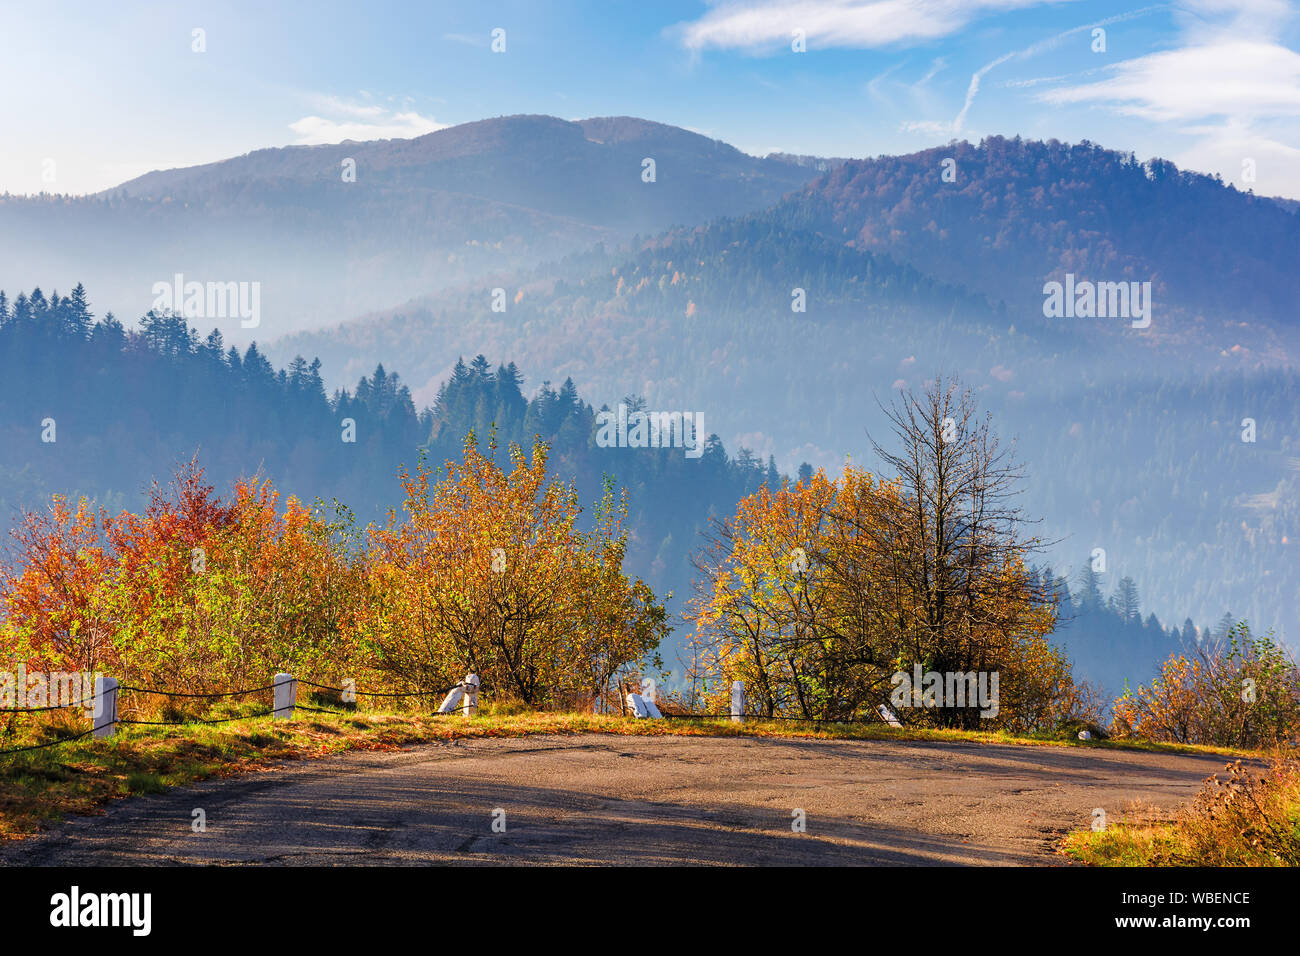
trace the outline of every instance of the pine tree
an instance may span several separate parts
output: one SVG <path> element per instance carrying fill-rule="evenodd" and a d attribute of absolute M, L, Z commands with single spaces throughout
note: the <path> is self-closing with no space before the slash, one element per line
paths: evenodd
<path fill-rule="evenodd" d="M 1092 569 L 1091 560 L 1084 564 L 1080 577 L 1081 584 L 1079 592 L 1078 604 L 1082 612 L 1093 612 L 1104 608 L 1103 599 L 1100 587 L 1100 574 Z"/>
<path fill-rule="evenodd" d="M 66 306 L 65 320 L 68 332 L 80 339 L 84 339 L 89 336 L 93 322 L 93 316 L 89 308 L 86 292 L 82 283 L 78 282 L 69 298 L 65 300 Z"/>
<path fill-rule="evenodd" d="M 1116 591 L 1116 607 L 1126 623 L 1140 621 L 1140 604 L 1137 586 L 1131 577 L 1125 576 L 1118 583 Z"/>

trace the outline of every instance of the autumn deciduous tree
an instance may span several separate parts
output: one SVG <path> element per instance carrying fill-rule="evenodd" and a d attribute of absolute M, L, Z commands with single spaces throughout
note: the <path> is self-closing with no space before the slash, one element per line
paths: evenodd
<path fill-rule="evenodd" d="M 508 473 L 479 451 L 472 432 L 465 442 L 463 462 L 447 462 L 447 477 L 437 483 L 423 460 L 414 473 L 402 473 L 404 518 L 392 515 L 387 526 L 373 533 L 369 572 L 375 584 L 377 617 L 366 628 L 377 664 L 394 680 L 432 691 L 458 682 L 467 670 L 478 673 L 485 688 L 532 705 L 590 703 L 614 674 L 651 653 L 667 630 L 665 612 L 642 581 L 629 581 L 620 569 L 627 536 L 621 527 L 623 513 L 608 494 L 596 516 L 596 528 L 585 532 L 578 528 L 580 509 L 574 489 L 546 476 L 547 447 L 536 443 L 530 461 L 518 446 L 511 447 Z"/>
<path fill-rule="evenodd" d="M 1295 662 L 1268 635 L 1252 636 L 1246 623 L 1233 625 L 1223 637 L 1213 637 L 1167 659 L 1152 683 L 1127 690 L 1113 705 L 1113 728 L 1118 736 L 1130 736 L 1159 741 L 1241 747 L 1260 747 L 1294 739 L 1300 732 L 1300 673 Z"/>
<path fill-rule="evenodd" d="M 74 509 L 63 496 L 55 496 L 46 510 L 25 513 L 15 529 L 7 557 L 0 566 L 0 667 L 21 662 L 40 670 L 64 669 L 91 673 L 113 656 L 111 619 L 104 602 L 103 585 L 111 559 L 104 551 L 102 533 L 108 518 L 93 511 L 83 499 Z"/>
<path fill-rule="evenodd" d="M 834 482 L 821 473 L 775 492 L 764 489 L 741 502 L 734 517 L 719 524 L 697 566 L 705 574 L 701 593 L 691 608 L 695 622 L 694 678 L 713 681 L 718 706 L 731 679 L 742 679 L 760 713 L 827 718 L 847 718 L 886 700 L 895 673 L 998 673 L 1000 704 L 994 726 L 1047 729 L 1085 705 L 1062 654 L 1046 640 L 1054 625 L 1054 601 L 1025 563 L 1037 542 L 1019 535 L 1020 516 L 1011 501 L 1019 474 L 1000 450 L 987 422 L 976 422 L 970 397 L 941 381 L 920 397 L 907 395 L 889 411 L 898 450 L 875 446 L 879 458 L 898 476 L 886 482 L 852 465 Z M 974 701 L 901 714 L 905 721 L 960 727 L 990 726 Z"/>
<path fill-rule="evenodd" d="M 170 498 L 158 491 L 144 516 L 125 515 L 109 533 L 119 560 L 112 588 L 117 604 L 117 641 L 125 674 L 149 675 L 158 686 L 212 689 L 264 685 L 269 675 L 283 669 L 321 682 L 345 675 L 362 680 L 367 672 L 356 659 L 353 618 L 366 600 L 360 559 L 349 551 L 339 527 L 290 497 L 283 505 L 268 481 L 239 481 L 230 502 L 220 502 L 192 476 L 185 476 Z"/>
<path fill-rule="evenodd" d="M 240 481 L 229 501 L 219 498 L 193 462 L 168 486 L 155 485 L 143 514 L 95 515 L 83 501 L 74 511 L 56 497 L 48 512 L 30 513 L 16 531 L 8 559 L 0 572 L 0 641 L 8 662 L 46 670 L 109 671 L 123 683 L 186 692 L 205 692 L 263 685 L 280 669 L 322 680 L 369 674 L 355 654 L 356 631 L 351 619 L 366 602 L 361 562 L 348 549 L 339 525 L 289 499 L 282 508 L 268 481 Z M 163 700 L 131 698 L 127 707 L 155 709 Z"/>
<path fill-rule="evenodd" d="M 824 718 L 848 716 L 875 697 L 894 669 L 879 640 L 873 613 L 871 556 L 844 537 L 850 526 L 840 518 L 849 509 L 871 509 L 893 492 L 876 485 L 871 474 L 850 467 L 840 482 L 830 482 L 821 470 L 805 482 L 771 491 L 765 487 L 739 503 L 735 518 L 718 524 L 696 566 L 704 575 L 704 587 L 692 606 L 696 625 L 695 648 L 699 680 L 716 679 L 719 705 L 732 679 L 745 681 L 751 712 Z M 862 524 L 870 519 L 859 511 Z"/>
<path fill-rule="evenodd" d="M 919 664 L 923 671 L 949 672 L 994 671 L 1035 655 L 1051 657 L 1046 648 L 1031 646 L 1054 627 L 1054 595 L 1034 582 L 1026 559 L 1040 544 L 1020 531 L 1026 520 L 1015 503 L 1022 475 L 1012 455 L 1001 447 L 988 417 L 977 418 L 973 397 L 953 380 L 938 379 L 921 394 L 905 393 L 885 411 L 895 437 L 892 448 L 873 441 L 873 448 L 887 470 L 897 475 L 900 506 L 886 510 L 882 529 L 862 528 L 865 537 L 877 535 L 891 556 L 897 635 L 901 642 L 900 669 Z M 976 727 L 980 718 L 976 708 L 940 708 L 935 715 L 947 726 Z M 1003 674 L 1000 693 L 1028 690 L 1029 674 Z"/>

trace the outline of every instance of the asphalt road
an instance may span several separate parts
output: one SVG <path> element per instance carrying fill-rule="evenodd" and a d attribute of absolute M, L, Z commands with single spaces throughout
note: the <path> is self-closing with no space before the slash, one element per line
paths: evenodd
<path fill-rule="evenodd" d="M 1224 758 L 1067 748 L 942 743 L 588 735 L 462 741 L 422 745 L 397 753 L 353 753 L 122 801 L 100 816 L 69 820 L 48 833 L 0 849 L 0 865 L 321 864 L 369 865 L 430 863 L 920 865 L 1062 863 L 1050 848 L 1064 831 L 1089 826 L 1095 806 L 1114 819 L 1135 801 L 1168 808 L 1192 797 L 1204 778 L 1223 769 Z M 194 809 L 205 811 L 207 832 L 193 832 Z M 805 814 L 806 832 L 793 832 L 796 808 Z"/>

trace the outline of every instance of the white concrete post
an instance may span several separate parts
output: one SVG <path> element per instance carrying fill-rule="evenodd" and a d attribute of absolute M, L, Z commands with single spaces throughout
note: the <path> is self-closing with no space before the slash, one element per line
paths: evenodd
<path fill-rule="evenodd" d="M 92 717 L 93 737 L 106 737 L 115 735 L 117 721 L 117 703 L 119 682 L 115 678 L 98 676 L 95 680 L 91 715 Z"/>
<path fill-rule="evenodd" d="M 636 718 L 646 718 L 650 716 L 644 699 L 640 694 L 634 693 L 628 693 L 626 696 L 627 703 Z"/>
<path fill-rule="evenodd" d="M 477 674 L 469 673 L 466 677 L 464 683 L 463 716 L 470 717 L 477 713 L 478 707 L 478 695 L 480 683 L 480 679 Z"/>
<path fill-rule="evenodd" d="M 654 678 L 643 678 L 642 685 L 641 697 L 649 718 L 662 719 L 662 714 L 657 706 L 657 686 Z"/>
<path fill-rule="evenodd" d="M 737 680 L 733 682 L 731 690 L 731 720 L 738 723 L 743 722 L 745 710 L 745 696 L 744 685 L 742 681 Z"/>
<path fill-rule="evenodd" d="M 444 714 L 451 713 L 461 701 L 464 695 L 463 685 L 457 685 L 450 690 L 438 708 L 438 714 Z"/>
<path fill-rule="evenodd" d="M 285 673 L 277 673 L 273 681 L 274 689 L 274 696 L 273 715 L 274 719 L 288 719 L 292 718 L 297 692 L 297 682 L 292 675 Z"/>

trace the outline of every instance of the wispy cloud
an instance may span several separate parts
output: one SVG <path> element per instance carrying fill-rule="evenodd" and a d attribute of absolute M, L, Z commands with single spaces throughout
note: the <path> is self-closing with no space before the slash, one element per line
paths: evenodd
<path fill-rule="evenodd" d="M 921 87 L 926 85 L 940 72 L 946 68 L 946 61 L 944 57 L 937 57 L 933 62 L 929 71 L 917 82 L 916 86 Z"/>
<path fill-rule="evenodd" d="M 953 135 L 962 135 L 967 117 L 981 88 L 984 78 L 991 70 L 1013 59 L 1027 59 L 1042 54 L 1058 47 L 1068 38 L 1083 32 L 1144 16 L 1157 10 L 1166 9 L 1166 5 L 1153 5 L 1068 29 L 1053 35 L 1022 49 L 1009 52 L 989 62 L 972 74 L 962 108 L 951 124 L 935 123 L 913 123 L 905 125 L 905 129 L 925 131 L 929 128 L 945 131 Z"/>
<path fill-rule="evenodd" d="M 947 121 L 912 120 L 904 122 L 901 127 L 904 131 L 921 133 L 931 137 L 952 134 L 952 123 Z"/>
<path fill-rule="evenodd" d="M 358 118 L 372 118 L 382 116 L 387 112 L 386 108 L 380 105 L 367 102 L 360 103 L 343 99 L 339 97 L 326 95 L 313 97 L 317 109 L 326 112 Z"/>
<path fill-rule="evenodd" d="M 880 102 L 889 102 L 889 97 L 882 91 L 882 84 L 893 74 L 906 64 L 899 62 L 894 64 L 868 81 L 865 86 L 865 90 L 868 96 Z"/>
<path fill-rule="evenodd" d="M 952 131 L 959 136 L 964 126 L 966 117 L 979 91 L 984 76 L 994 68 L 1013 58 L 1017 54 L 1013 52 L 1004 55 L 988 63 L 973 74 L 969 83 L 965 100 L 961 110 L 953 121 Z"/>
<path fill-rule="evenodd" d="M 908 109 L 911 113 L 931 111 L 931 81 L 947 67 L 946 59 L 941 56 L 933 59 L 924 75 L 914 80 L 906 80 L 897 75 L 910 62 L 906 60 L 899 61 L 875 76 L 864 85 L 863 90 L 865 94 L 882 105 L 897 109 Z"/>
<path fill-rule="evenodd" d="M 722 0 L 701 18 L 675 27 L 685 48 L 698 52 L 710 48 L 739 50 L 752 53 L 768 52 L 790 43 L 794 30 L 801 30 L 810 48 L 871 48 L 933 40 L 954 34 L 976 19 L 989 14 L 1074 0 L 747 0 Z"/>

